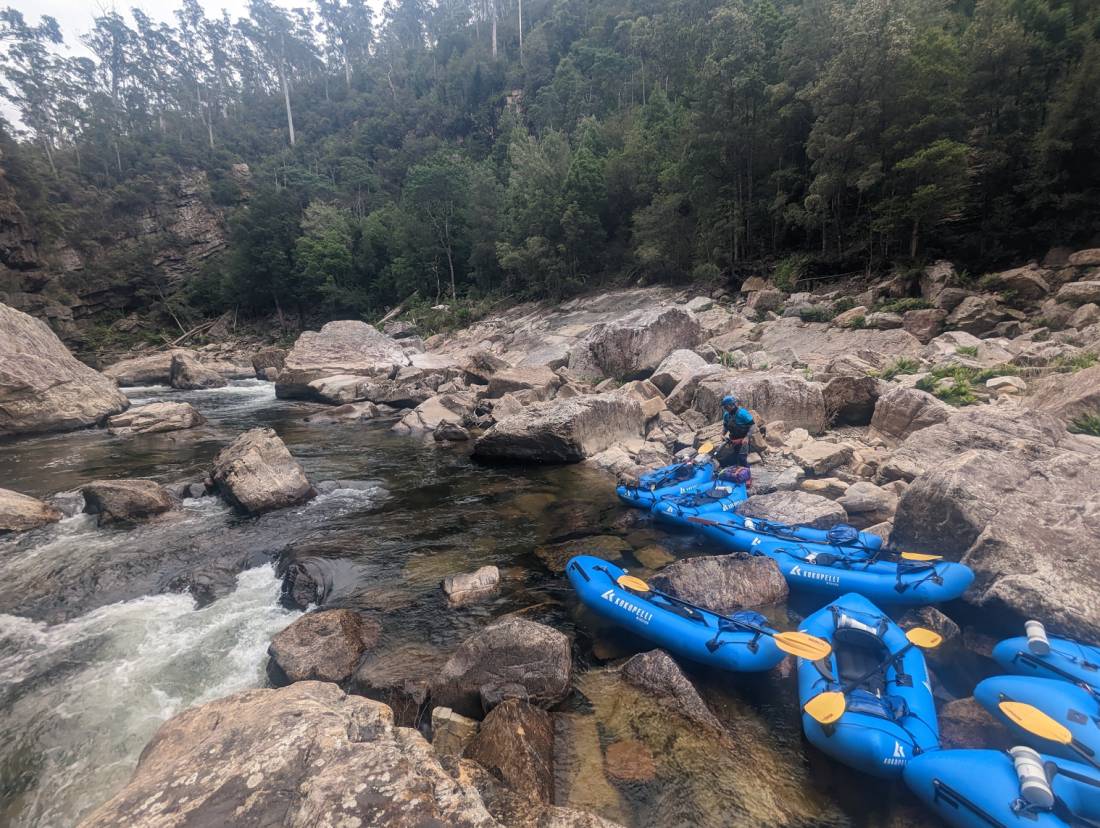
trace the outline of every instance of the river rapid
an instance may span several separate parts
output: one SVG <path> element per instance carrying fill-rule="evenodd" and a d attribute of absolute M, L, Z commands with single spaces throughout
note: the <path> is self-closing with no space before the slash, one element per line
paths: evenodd
<path fill-rule="evenodd" d="M 135 528 L 97 528 L 92 517 L 75 513 L 52 526 L 0 540 L 0 826 L 71 826 L 126 782 L 145 743 L 165 719 L 185 708 L 238 690 L 265 685 L 266 650 L 272 636 L 300 614 L 280 604 L 280 574 L 288 563 L 306 561 L 323 576 L 323 605 L 359 608 L 382 623 L 382 643 L 373 656 L 398 671 L 414 659 L 421 668 L 442 663 L 459 642 L 498 616 L 517 611 L 576 636 L 577 691 L 557 717 L 556 794 L 558 804 L 585 807 L 628 825 L 887 825 L 897 796 L 813 754 L 801 738 L 791 678 L 699 676 L 708 702 L 742 748 L 734 753 L 671 726 L 651 700 L 626 690 L 598 665 L 645 647 L 599 626 L 580 610 L 565 579 L 551 574 L 533 552 L 539 545 L 599 535 L 624 537 L 634 550 L 660 543 L 675 556 L 701 553 L 690 538 L 664 535 L 618 505 L 609 478 L 581 467 L 483 467 L 470 460 L 467 449 L 395 436 L 385 422 L 337 426 L 303 421 L 317 406 L 275 399 L 271 383 L 244 381 L 210 391 L 180 392 L 158 387 L 126 390 L 135 403 L 186 399 L 208 417 L 207 427 L 161 435 L 116 438 L 101 430 L 33 438 L 0 445 L 0 486 L 48 498 L 97 478 L 149 477 L 167 485 L 201 480 L 217 452 L 248 427 L 273 426 L 314 481 L 347 480 L 306 505 L 251 519 L 238 517 L 216 498 L 187 499 L 180 509 Z M 601 770 L 600 746 L 623 738 L 643 742 L 658 759 L 655 782 L 609 784 Z M 460 609 L 448 608 L 438 587 L 443 576 L 487 564 L 501 567 L 502 589 L 494 600 Z M 767 613 L 782 624 L 796 619 L 795 608 L 775 607 Z"/>

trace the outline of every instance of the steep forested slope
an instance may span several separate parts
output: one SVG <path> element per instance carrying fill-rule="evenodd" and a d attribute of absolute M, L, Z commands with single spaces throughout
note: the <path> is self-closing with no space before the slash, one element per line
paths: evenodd
<path fill-rule="evenodd" d="M 195 0 L 185 0 L 172 27 L 144 15 L 103 14 L 83 39 L 95 59 L 61 57 L 57 24 L 1 13 L 6 96 L 19 108 L 25 129 L 3 141 L 3 165 L 15 199 L 40 246 L 69 249 L 101 263 L 126 226 L 148 219 L 167 180 L 205 172 L 207 206 L 226 221 L 228 240 L 179 291 L 134 294 L 185 320 L 221 310 L 327 316 L 376 313 L 417 291 L 421 297 L 559 296 L 595 282 L 624 277 L 654 280 L 748 274 L 767 259 L 784 281 L 813 270 L 828 273 L 899 266 L 945 252 L 975 269 L 1041 253 L 1054 244 L 1093 241 L 1100 227 L 1100 13 L 1091 0 L 443 0 L 390 0 L 379 20 L 363 0 L 324 0 L 290 13 L 264 0 L 252 0 L 247 19 L 207 18 Z M 144 248 L 132 246 L 110 266 L 118 279 L 158 268 Z"/>

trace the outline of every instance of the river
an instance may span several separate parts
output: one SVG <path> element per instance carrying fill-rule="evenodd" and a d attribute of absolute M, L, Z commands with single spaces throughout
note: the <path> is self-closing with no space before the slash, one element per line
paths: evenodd
<path fill-rule="evenodd" d="M 441 446 L 391 434 L 386 422 L 338 426 L 304 421 L 313 405 L 276 400 L 270 383 L 243 380 L 221 389 L 180 393 L 161 387 L 126 389 L 134 402 L 189 400 L 208 418 L 207 427 L 162 435 L 117 438 L 99 430 L 32 438 L 0 445 L 0 480 L 5 487 L 47 498 L 100 477 L 147 477 L 168 484 L 200 480 L 217 452 L 243 430 L 259 425 L 274 426 L 313 481 L 349 480 L 305 505 L 252 519 L 239 518 L 215 498 L 187 499 L 179 510 L 133 528 L 97 528 L 93 518 L 78 513 L 44 529 L 0 539 L 0 825 L 69 827 L 126 782 L 146 741 L 166 718 L 188 706 L 264 683 L 269 639 L 300 613 L 280 604 L 280 568 L 294 560 L 321 574 L 324 606 L 351 606 L 378 618 L 384 631 L 377 659 L 439 665 L 458 642 L 499 615 L 520 611 L 575 635 L 579 690 L 559 715 L 555 786 L 559 803 L 592 808 L 627 825 L 884 825 L 892 797 L 867 793 L 866 781 L 815 756 L 801 739 L 791 679 L 700 676 L 706 697 L 744 749 L 730 752 L 687 732 L 670 733 L 666 715 L 641 694 L 628 692 L 597 664 L 640 646 L 601 628 L 580 611 L 565 579 L 550 574 L 533 552 L 540 544 L 607 534 L 624 536 L 635 549 L 658 540 L 676 555 L 699 553 L 687 537 L 663 537 L 620 508 L 606 477 L 580 467 L 486 467 L 473 463 L 464 446 Z M 657 779 L 646 784 L 609 784 L 599 771 L 601 747 L 613 739 L 641 740 L 658 756 Z M 438 586 L 443 576 L 487 564 L 500 566 L 503 586 L 496 599 L 457 610 L 447 607 Z M 768 613 L 780 620 L 792 610 L 779 606 Z"/>

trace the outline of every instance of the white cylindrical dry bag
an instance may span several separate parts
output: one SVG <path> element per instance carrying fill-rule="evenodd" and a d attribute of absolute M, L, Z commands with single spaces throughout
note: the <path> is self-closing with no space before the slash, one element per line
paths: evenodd
<path fill-rule="evenodd" d="M 1046 775 L 1043 760 L 1037 752 L 1025 746 L 1018 746 L 1010 749 L 1009 753 L 1012 757 L 1020 785 L 1021 798 L 1030 805 L 1045 809 L 1053 808 L 1055 797 Z"/>
<path fill-rule="evenodd" d="M 1028 641 L 1028 648 L 1034 655 L 1044 656 L 1050 653 L 1050 643 L 1042 623 L 1036 620 L 1028 620 L 1025 624 L 1025 630 Z"/>

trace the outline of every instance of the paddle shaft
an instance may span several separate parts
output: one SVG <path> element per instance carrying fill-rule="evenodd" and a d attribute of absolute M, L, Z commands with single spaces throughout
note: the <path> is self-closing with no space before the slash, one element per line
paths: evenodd
<path fill-rule="evenodd" d="M 855 680 L 849 682 L 842 686 L 839 692 L 846 696 L 848 693 L 857 688 L 873 676 L 886 669 L 916 645 L 910 641 L 895 653 L 892 654 L 878 665 Z"/>
<path fill-rule="evenodd" d="M 859 561 L 859 563 L 871 563 L 880 558 L 885 553 L 900 558 L 901 553 L 899 551 L 882 547 L 875 549 L 863 543 L 843 544 L 833 544 L 826 541 L 814 541 L 786 535 L 765 529 L 743 527 L 744 531 L 748 531 L 758 534 L 785 540 L 793 540 L 797 542 L 812 543 L 818 543 L 838 548 L 845 547 L 862 550 L 871 554 L 871 558 L 866 561 Z M 719 522 L 697 517 L 689 517 L 687 521 L 720 529 L 728 534 L 732 534 L 736 529 Z"/>
<path fill-rule="evenodd" d="M 1090 694 L 1095 699 L 1100 701 L 1100 693 L 1087 682 L 1056 666 L 1049 664 L 1030 653 L 1021 650 L 1016 654 L 1018 658 L 1035 666 L 1044 668 L 1055 674 L 1080 687 Z"/>

